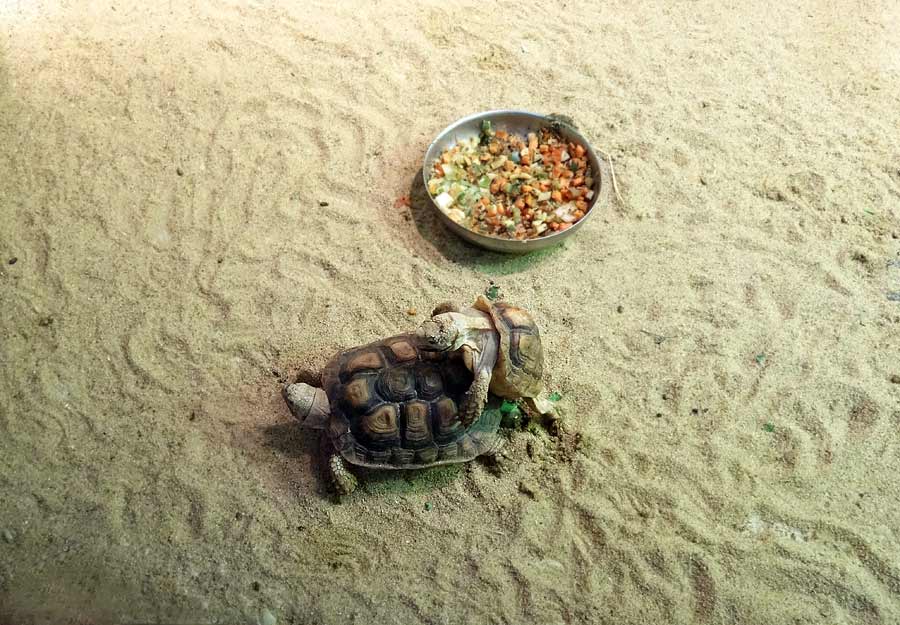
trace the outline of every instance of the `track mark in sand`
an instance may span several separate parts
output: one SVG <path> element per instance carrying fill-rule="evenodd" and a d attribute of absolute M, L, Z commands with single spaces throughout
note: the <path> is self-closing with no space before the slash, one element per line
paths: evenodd
<path fill-rule="evenodd" d="M 237 511 L 235 514 L 229 517 L 228 521 L 223 524 L 223 539 L 227 542 L 231 542 L 235 541 L 240 542 L 247 540 L 253 520 L 252 515 L 242 511 Z"/>
<path fill-rule="evenodd" d="M 141 351 L 141 346 L 136 344 L 139 338 L 137 334 L 143 330 L 143 319 L 137 324 L 133 324 L 121 338 L 121 348 L 125 361 L 137 380 L 139 387 L 157 387 L 170 394 L 174 393 L 174 389 L 165 383 L 151 371 L 151 365 L 147 364 L 148 356 Z"/>
<path fill-rule="evenodd" d="M 188 514 L 188 524 L 194 538 L 199 539 L 203 538 L 204 528 L 204 505 L 199 499 L 199 491 L 195 491 L 190 494 L 190 506 Z"/>
<path fill-rule="evenodd" d="M 840 282 L 831 272 L 825 271 L 824 284 L 831 290 L 843 296 L 847 297 L 851 297 L 851 292 L 844 286 Z"/>
<path fill-rule="evenodd" d="M 504 568 L 509 575 L 513 583 L 512 585 L 516 596 L 516 602 L 520 609 L 522 614 L 527 617 L 531 614 L 531 593 L 529 588 L 529 584 L 522 573 L 511 561 L 504 562 Z"/>
<path fill-rule="evenodd" d="M 573 563 L 575 588 L 578 593 L 584 596 L 588 596 L 592 592 L 594 587 L 592 577 L 592 573 L 594 569 L 594 565 L 586 548 L 580 541 L 572 540 L 570 546 L 570 555 Z"/>
<path fill-rule="evenodd" d="M 352 536 L 331 539 L 327 538 L 317 542 L 311 552 L 320 565 L 323 565 L 336 572 L 341 571 L 350 575 L 351 579 L 359 579 L 367 574 L 383 560 L 380 553 L 383 549 L 376 549 L 373 545 L 378 543 L 373 536 Z"/>
<path fill-rule="evenodd" d="M 234 51 L 221 37 L 217 37 L 207 42 L 207 47 L 214 52 L 222 52 L 233 58 L 236 56 Z"/>
<path fill-rule="evenodd" d="M 694 610 L 694 616 L 697 621 L 704 622 L 709 622 L 713 615 L 717 599 L 715 583 L 709 571 L 707 564 L 696 556 L 691 556 L 688 566 L 688 572 L 695 601 Z"/>
<path fill-rule="evenodd" d="M 880 413 L 878 404 L 874 401 L 865 393 L 860 393 L 854 397 L 853 405 L 851 406 L 848 417 L 848 428 L 852 434 L 863 435 L 877 422 Z"/>
<path fill-rule="evenodd" d="M 893 595 L 900 595 L 900 568 L 882 557 L 860 533 L 837 524 L 816 519 L 809 521 L 780 514 L 773 510 L 763 508 L 749 519 L 745 529 L 758 532 L 768 528 L 784 537 L 789 537 L 795 541 L 815 541 L 827 549 L 853 555 L 861 568 L 871 576 L 870 584 L 863 584 L 869 593 L 873 591 L 875 581 L 881 584 L 884 590 Z M 877 616 L 878 608 L 869 598 L 844 587 L 845 582 L 826 580 L 831 585 L 840 586 L 843 591 L 834 594 L 846 596 L 838 602 L 854 611 L 862 611 Z M 819 575 L 819 572 L 810 572 L 811 576 Z M 802 584 L 803 580 L 797 578 L 797 582 Z"/>

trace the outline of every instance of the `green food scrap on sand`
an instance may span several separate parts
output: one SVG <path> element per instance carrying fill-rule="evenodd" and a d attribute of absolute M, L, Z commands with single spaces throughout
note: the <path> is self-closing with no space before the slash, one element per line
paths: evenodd
<path fill-rule="evenodd" d="M 775 428 L 774 424 L 770 422 L 766 422 L 763 426 L 763 429 L 767 432 L 774 432 Z"/>
<path fill-rule="evenodd" d="M 499 297 L 500 288 L 496 285 L 492 285 L 485 290 L 485 295 L 488 299 L 495 300 Z"/>
<path fill-rule="evenodd" d="M 755 357 L 756 362 L 760 365 L 764 364 L 766 358 L 765 354 L 757 354 Z"/>
<path fill-rule="evenodd" d="M 501 419 L 501 426 L 507 428 L 518 428 L 521 424 L 523 414 L 519 407 L 515 402 L 504 400 L 500 407 Z"/>
<path fill-rule="evenodd" d="M 559 392 L 555 391 L 549 395 L 549 399 L 550 401 L 557 402 L 562 399 L 562 395 Z"/>

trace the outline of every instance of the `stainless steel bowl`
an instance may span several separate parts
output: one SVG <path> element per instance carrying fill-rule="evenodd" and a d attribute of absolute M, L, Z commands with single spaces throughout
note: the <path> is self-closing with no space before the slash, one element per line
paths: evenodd
<path fill-rule="evenodd" d="M 587 140 L 575 129 L 565 124 L 559 125 L 560 136 L 567 141 L 580 144 L 585 148 L 593 173 L 593 195 L 583 218 L 566 230 L 533 239 L 522 240 L 508 239 L 476 233 L 456 223 L 441 211 L 428 189 L 428 182 L 433 171 L 433 165 L 444 150 L 463 140 L 480 134 L 483 120 L 490 120 L 493 128 L 525 136 L 528 132 L 535 131 L 554 122 L 551 117 L 523 111 L 509 110 L 496 110 L 474 114 L 456 121 L 441 132 L 430 145 L 426 153 L 423 166 L 423 181 L 432 205 L 440 218 L 450 230 L 471 243 L 490 250 L 505 253 L 526 253 L 555 245 L 574 235 L 597 209 L 598 205 L 606 205 L 609 192 L 609 170 L 605 162 L 599 158 Z"/>

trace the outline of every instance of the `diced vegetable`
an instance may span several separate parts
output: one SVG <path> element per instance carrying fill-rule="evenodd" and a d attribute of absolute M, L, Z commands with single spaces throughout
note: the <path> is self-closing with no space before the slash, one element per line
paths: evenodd
<path fill-rule="evenodd" d="M 447 214 L 454 221 L 458 223 L 462 222 L 466 216 L 465 213 L 457 208 L 449 210 Z"/>
<path fill-rule="evenodd" d="M 435 200 L 440 209 L 445 211 L 453 204 L 454 200 L 452 196 L 451 197 L 449 193 L 445 192 L 437 196 Z"/>

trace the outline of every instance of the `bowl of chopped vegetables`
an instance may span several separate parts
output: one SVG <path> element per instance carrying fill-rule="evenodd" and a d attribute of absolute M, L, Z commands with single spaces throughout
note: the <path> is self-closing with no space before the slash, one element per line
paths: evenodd
<path fill-rule="evenodd" d="M 557 118 L 523 111 L 499 110 L 479 113 L 458 120 L 440 133 L 427 150 L 424 163 L 423 178 L 428 195 L 446 225 L 459 236 L 483 248 L 505 253 L 524 253 L 555 245 L 576 232 L 593 212 L 607 189 L 604 165 L 584 137 L 571 125 Z"/>

